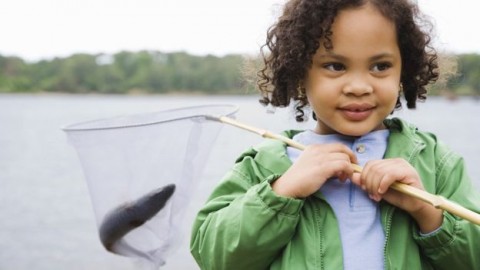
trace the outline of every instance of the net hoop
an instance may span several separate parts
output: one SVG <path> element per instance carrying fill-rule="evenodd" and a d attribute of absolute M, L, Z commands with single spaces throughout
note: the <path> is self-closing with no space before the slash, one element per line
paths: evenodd
<path fill-rule="evenodd" d="M 122 117 L 123 116 L 95 120 L 76 123 L 65 126 L 61 128 L 65 132 L 88 131 L 93 131 L 139 127 L 159 124 L 196 117 L 207 117 L 213 119 L 223 116 L 231 117 L 239 110 L 238 106 L 229 104 L 214 104 L 212 105 L 202 105 L 185 107 L 165 110 L 161 111 L 130 115 Z M 212 109 L 221 112 L 214 115 L 207 113 L 212 111 Z M 146 116 L 150 116 L 150 120 L 145 120 Z"/>

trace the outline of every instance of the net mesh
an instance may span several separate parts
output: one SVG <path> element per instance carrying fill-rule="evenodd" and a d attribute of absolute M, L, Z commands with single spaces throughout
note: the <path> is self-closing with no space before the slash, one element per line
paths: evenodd
<path fill-rule="evenodd" d="M 232 116 L 238 109 L 231 105 L 208 105 L 169 110 L 153 113 L 134 115 L 74 124 L 64 128 L 71 143 L 77 151 L 87 183 L 98 227 L 112 210 L 132 203 L 151 191 L 170 184 L 175 184 L 175 191 L 166 204 L 159 212 L 143 224 L 127 233 L 114 243 L 111 251 L 121 255 L 144 258 L 156 265 L 162 265 L 167 255 L 178 243 L 179 233 L 178 229 L 192 193 L 197 186 L 211 150 L 222 126 L 220 122 L 211 120 L 221 116 Z"/>

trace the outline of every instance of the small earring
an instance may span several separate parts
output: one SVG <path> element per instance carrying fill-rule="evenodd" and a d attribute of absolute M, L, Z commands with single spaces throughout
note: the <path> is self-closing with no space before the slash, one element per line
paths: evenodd
<path fill-rule="evenodd" d="M 398 95 L 395 107 L 395 109 L 400 109 L 402 107 L 401 98 L 403 90 L 403 83 L 400 83 L 399 86 Z M 393 114 L 393 111 L 392 112 Z"/>
<path fill-rule="evenodd" d="M 299 99 L 303 99 L 305 96 L 305 91 L 306 91 L 304 87 L 302 87 L 299 83 L 299 86 L 297 88 L 297 98 Z"/>

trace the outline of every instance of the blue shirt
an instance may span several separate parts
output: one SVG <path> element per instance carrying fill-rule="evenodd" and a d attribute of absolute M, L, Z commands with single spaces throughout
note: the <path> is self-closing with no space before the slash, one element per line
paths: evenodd
<path fill-rule="evenodd" d="M 384 269 L 384 256 L 383 252 L 384 248 L 385 237 L 380 218 L 380 212 L 379 205 L 368 197 L 368 194 L 348 180 L 344 184 L 337 179 L 330 179 L 320 189 L 327 201 L 331 206 L 338 220 L 340 235 L 343 250 L 344 270 L 361 269 Z M 316 144 L 341 143 L 353 150 L 357 157 L 360 166 L 364 166 L 367 161 L 382 159 L 386 150 L 389 134 L 389 130 L 385 129 L 371 132 L 361 137 L 351 137 L 338 134 L 319 135 L 309 129 L 294 136 L 293 140 L 305 145 Z M 295 148 L 287 147 L 287 154 L 293 163 L 297 159 L 301 152 Z"/>

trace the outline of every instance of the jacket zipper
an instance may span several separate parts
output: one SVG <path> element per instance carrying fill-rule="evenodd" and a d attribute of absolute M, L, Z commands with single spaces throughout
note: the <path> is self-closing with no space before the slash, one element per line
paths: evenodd
<path fill-rule="evenodd" d="M 386 218 L 385 216 L 386 222 L 385 221 L 386 226 L 385 231 L 385 236 L 384 255 L 384 267 L 386 270 L 390 269 L 390 265 L 388 263 L 389 259 L 388 261 L 387 255 L 388 257 L 387 250 L 389 242 L 389 238 L 390 234 L 391 226 L 393 218 L 393 213 L 395 209 L 395 207 L 390 207 L 387 209 Z"/>
<path fill-rule="evenodd" d="M 387 252 L 391 227 L 392 222 L 393 218 L 393 214 L 396 208 L 392 206 L 387 209 L 387 212 L 385 216 L 385 222 L 386 226 L 385 231 L 385 235 L 384 256 L 384 264 L 385 270 L 386 270 L 390 269 L 390 265 L 388 263 Z M 418 153 L 422 150 L 424 145 L 420 142 L 416 141 L 414 141 L 415 145 L 413 150 L 411 152 L 410 156 L 407 157 L 407 160 L 411 165 L 413 160 L 417 157 Z"/>

